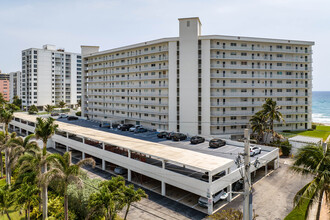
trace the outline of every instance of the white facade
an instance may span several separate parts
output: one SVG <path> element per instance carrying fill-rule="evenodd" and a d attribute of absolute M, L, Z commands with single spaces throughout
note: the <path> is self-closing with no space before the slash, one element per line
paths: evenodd
<path fill-rule="evenodd" d="M 34 105 L 39 106 L 43 106 L 48 104 L 55 105 L 62 101 L 66 102 L 69 105 L 75 105 L 81 97 L 81 58 L 80 54 L 68 52 L 65 52 L 64 49 L 56 49 L 56 47 L 52 45 L 44 45 L 42 49 L 32 48 L 22 51 L 22 65 L 21 90 L 22 106 L 29 106 Z"/>
<path fill-rule="evenodd" d="M 21 98 L 21 71 L 15 71 L 17 72 L 13 72 L 9 73 L 10 79 L 9 77 L 10 89 L 10 102 L 12 102 L 14 97 L 17 96 L 20 98 Z"/>
<path fill-rule="evenodd" d="M 179 37 L 155 40 L 104 51 L 99 51 L 98 47 L 82 47 L 84 81 L 82 114 L 94 120 L 115 122 L 122 121 L 126 123 L 141 124 L 149 128 L 210 136 L 236 135 L 240 136 L 248 125 L 250 117 L 261 109 L 261 105 L 265 102 L 266 98 L 271 98 L 283 107 L 281 111 L 286 121 L 285 125 L 278 123 L 274 126 L 278 130 L 299 130 L 311 128 L 312 56 L 312 47 L 315 42 L 215 35 L 201 35 L 201 24 L 198 18 L 184 18 L 179 20 Z"/>

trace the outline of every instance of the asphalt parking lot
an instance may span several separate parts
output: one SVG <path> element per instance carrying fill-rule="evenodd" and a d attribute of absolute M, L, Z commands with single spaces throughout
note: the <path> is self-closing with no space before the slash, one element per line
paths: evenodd
<path fill-rule="evenodd" d="M 99 123 L 82 119 L 71 121 L 69 121 L 65 118 L 61 118 L 56 120 L 63 122 L 77 125 L 104 131 L 116 134 L 153 142 L 164 144 L 169 146 L 191 150 L 203 153 L 235 160 L 239 153 L 244 153 L 244 147 L 236 145 L 232 145 L 227 144 L 227 145 L 219 148 L 213 149 L 215 148 L 209 148 L 209 141 L 195 145 L 191 144 L 189 140 L 179 141 L 177 142 L 163 138 L 157 138 L 157 132 L 151 131 L 135 134 L 137 133 L 126 131 L 121 131 L 117 129 L 103 128 L 99 127 Z M 273 147 L 261 146 L 262 150 L 261 152 L 262 153 L 250 158 L 252 163 L 258 157 L 260 157 L 273 150 Z M 232 169 L 236 169 L 235 165 Z"/>

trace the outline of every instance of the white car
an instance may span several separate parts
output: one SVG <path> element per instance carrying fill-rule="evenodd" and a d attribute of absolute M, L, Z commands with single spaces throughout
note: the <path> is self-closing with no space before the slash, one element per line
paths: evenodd
<path fill-rule="evenodd" d="M 223 190 L 221 190 L 221 191 L 213 195 L 213 204 L 217 203 L 218 201 L 227 199 L 228 195 L 228 193 L 227 193 Z M 208 207 L 208 198 L 202 197 L 200 197 L 198 201 L 198 204 L 202 207 Z"/>
<path fill-rule="evenodd" d="M 261 152 L 261 148 L 256 146 L 251 146 L 250 149 L 250 156 L 255 156 L 256 154 L 260 154 Z"/>
<path fill-rule="evenodd" d="M 134 132 L 137 128 L 143 127 L 140 125 L 136 125 L 130 128 L 129 129 L 130 132 Z"/>

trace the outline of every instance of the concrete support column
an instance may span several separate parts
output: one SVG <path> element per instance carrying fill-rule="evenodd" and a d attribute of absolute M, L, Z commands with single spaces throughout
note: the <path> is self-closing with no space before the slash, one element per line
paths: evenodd
<path fill-rule="evenodd" d="M 85 144 L 85 139 L 86 138 L 82 137 L 83 144 Z"/>
<path fill-rule="evenodd" d="M 277 169 L 279 166 L 279 157 L 278 155 L 277 159 L 274 160 L 274 169 Z"/>
<path fill-rule="evenodd" d="M 103 141 L 102 145 L 102 149 L 105 150 L 105 143 Z"/>
<path fill-rule="evenodd" d="M 22 128 L 19 128 L 19 131 L 21 135 L 22 133 Z M 14 128 L 14 130 L 15 130 L 15 129 Z"/>
<path fill-rule="evenodd" d="M 228 195 L 227 200 L 229 203 L 232 199 L 232 184 L 231 184 L 227 186 L 227 191 Z M 230 168 L 228 168 L 227 172 L 227 176 L 230 172 Z"/>
<path fill-rule="evenodd" d="M 166 183 L 163 181 L 161 181 L 161 192 L 162 196 L 165 196 L 166 194 Z M 162 169 L 165 170 L 166 165 L 165 160 L 162 160 Z"/>
<path fill-rule="evenodd" d="M 70 151 L 69 150 L 69 146 L 66 146 L 66 152 Z"/>
<path fill-rule="evenodd" d="M 69 138 L 69 134 L 70 133 L 66 132 L 66 137 Z"/>
<path fill-rule="evenodd" d="M 82 152 L 82 159 L 85 159 L 85 152 Z"/>
<path fill-rule="evenodd" d="M 268 164 L 266 162 L 265 167 L 265 175 L 267 175 L 268 171 Z"/>
<path fill-rule="evenodd" d="M 127 168 L 128 178 L 127 177 L 128 181 L 131 181 L 131 175 L 132 177 L 131 172 L 131 171 L 132 170 L 128 169 Z M 128 158 L 131 158 L 131 150 L 128 149 Z"/>
<path fill-rule="evenodd" d="M 209 188 L 207 193 L 208 203 L 208 215 L 212 215 L 213 213 L 213 199 L 212 194 Z"/>
<path fill-rule="evenodd" d="M 227 186 L 227 191 L 228 195 L 227 200 L 229 202 L 231 202 L 232 198 L 232 184 L 231 184 Z"/>
<path fill-rule="evenodd" d="M 105 170 L 105 160 L 102 159 L 102 170 Z"/>

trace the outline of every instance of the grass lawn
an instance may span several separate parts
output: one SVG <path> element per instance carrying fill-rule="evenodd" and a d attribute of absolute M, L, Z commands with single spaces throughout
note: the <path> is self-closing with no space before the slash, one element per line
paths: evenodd
<path fill-rule="evenodd" d="M 310 137 L 321 138 L 325 141 L 330 134 L 330 126 L 319 126 L 321 125 L 317 126 L 315 130 L 311 131 L 297 131 L 285 132 L 281 132 L 282 135 L 289 138 L 297 135 L 308 136 Z"/>

